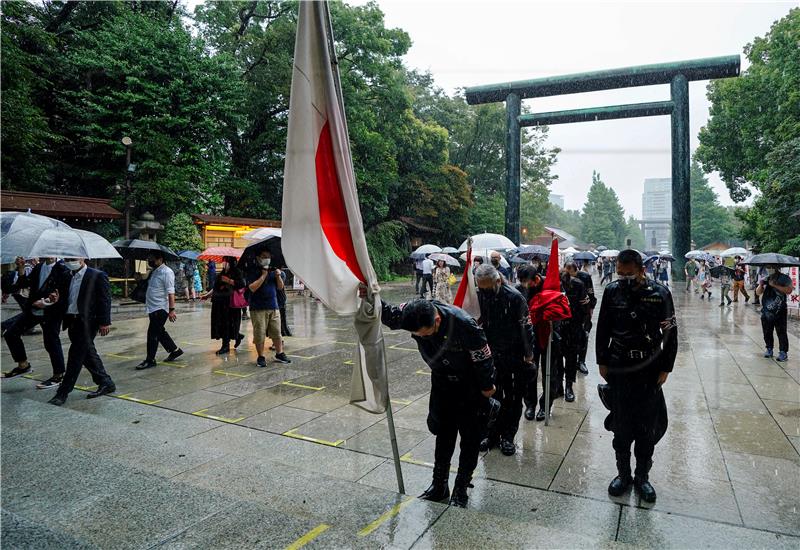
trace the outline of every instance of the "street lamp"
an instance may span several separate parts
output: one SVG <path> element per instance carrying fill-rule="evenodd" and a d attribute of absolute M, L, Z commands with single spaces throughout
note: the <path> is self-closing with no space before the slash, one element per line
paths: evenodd
<path fill-rule="evenodd" d="M 125 136 L 120 140 L 126 149 L 124 196 L 125 230 L 125 239 L 130 240 L 130 217 L 131 205 L 130 201 L 131 193 L 131 184 L 130 179 L 131 175 L 135 170 L 135 165 L 131 164 L 132 140 L 129 136 Z M 128 297 L 129 260 L 129 259 L 125 259 L 124 264 L 124 297 Z"/>

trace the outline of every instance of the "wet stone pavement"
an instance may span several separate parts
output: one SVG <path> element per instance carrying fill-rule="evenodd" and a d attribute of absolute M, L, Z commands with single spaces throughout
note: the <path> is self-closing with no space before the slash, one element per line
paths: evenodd
<path fill-rule="evenodd" d="M 290 297 L 287 314 L 295 336 L 286 340 L 292 364 L 256 368 L 249 323 L 242 323 L 247 339 L 236 353 L 219 358 L 209 337 L 209 306 L 182 305 L 178 321 L 167 328 L 186 353 L 178 362 L 139 372 L 133 368 L 144 356 L 146 318 L 118 320 L 110 336 L 97 339 L 98 348 L 118 388 L 115 396 L 86 401 L 92 382 L 85 370 L 64 408 L 47 404 L 53 390 L 35 390 L 33 379 L 47 379 L 50 369 L 39 335 L 25 337 L 34 372 L 30 377 L 2 381 L 2 544 L 4 548 L 300 548 L 416 548 L 543 547 L 800 548 L 800 343 L 796 322 L 790 322 L 791 361 L 782 364 L 763 358 L 759 318 L 751 304 L 720 308 L 681 291 L 675 294 L 681 342 L 675 369 L 665 387 L 671 426 L 656 449 L 651 479 L 659 495 L 656 505 L 644 505 L 633 494 L 611 499 L 605 489 L 615 473 L 611 436 L 602 426 L 605 413 L 596 392 L 598 376 L 591 341 L 588 362 L 590 374 L 577 380 L 575 403 L 557 401 L 550 426 L 522 420 L 515 457 L 503 457 L 496 449 L 481 457 L 466 511 L 397 494 L 385 416 L 370 414 L 348 404 L 355 335 L 350 318 L 338 317 L 310 298 Z M 386 331 L 392 401 L 408 496 L 420 494 L 430 480 L 434 442 L 425 425 L 430 375 L 406 332 Z M 389 287 L 384 295 L 392 302 L 411 297 L 408 283 Z M 12 361 L 3 345 L 3 371 Z"/>

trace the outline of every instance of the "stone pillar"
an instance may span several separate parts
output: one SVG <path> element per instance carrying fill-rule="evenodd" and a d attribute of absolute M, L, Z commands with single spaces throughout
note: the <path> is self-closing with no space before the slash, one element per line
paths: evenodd
<path fill-rule="evenodd" d="M 521 111 L 521 102 L 519 94 L 511 93 L 506 97 L 507 128 L 506 133 L 506 169 L 507 173 L 506 188 L 505 235 L 516 245 L 520 245 L 520 195 L 521 137 L 519 119 Z"/>
<path fill-rule="evenodd" d="M 671 98 L 674 106 L 671 116 L 672 183 L 672 253 L 676 260 L 672 266 L 672 280 L 681 281 L 685 280 L 682 266 L 685 254 L 690 250 L 691 232 L 690 175 L 690 156 L 689 101 L 688 82 L 685 76 L 678 74 L 671 80 Z"/>

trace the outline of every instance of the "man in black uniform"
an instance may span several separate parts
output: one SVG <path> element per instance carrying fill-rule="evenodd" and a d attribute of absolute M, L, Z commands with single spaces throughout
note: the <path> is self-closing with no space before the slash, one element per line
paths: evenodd
<path fill-rule="evenodd" d="M 492 354 L 483 331 L 469 315 L 457 307 L 439 302 L 416 299 L 398 307 L 384 302 L 382 306 L 382 323 L 392 329 L 402 329 L 411 332 L 421 354 L 432 371 L 432 384 L 427 422 L 430 432 L 436 436 L 435 459 L 432 484 L 421 496 L 424 500 L 445 501 L 450 495 L 448 483 L 450 463 L 454 451 L 457 436 L 461 435 L 459 465 L 450 505 L 466 508 L 468 500 L 467 490 L 477 463 L 484 422 L 483 416 L 489 409 L 487 401 L 495 392 Z"/>
<path fill-rule="evenodd" d="M 607 286 L 604 293 L 598 320 L 596 351 L 600 374 L 608 382 L 607 401 L 610 413 L 605 422 L 605 427 L 614 433 L 613 444 L 616 455 L 618 473 L 607 489 L 611 496 L 620 496 L 633 485 L 643 501 L 651 503 L 656 501 L 656 493 L 648 478 L 655 446 L 664 434 L 667 426 L 667 408 L 661 388 L 672 370 L 678 347 L 677 327 L 671 292 L 658 282 L 646 278 L 641 257 L 637 251 L 628 249 L 621 252 L 617 261 L 617 280 Z M 635 477 L 631 479 L 630 452 L 632 442 L 636 459 Z"/>
<path fill-rule="evenodd" d="M 541 359 L 542 353 L 539 347 L 537 338 L 534 335 L 532 339 L 533 361 L 532 366 L 529 370 L 529 376 L 524 394 L 524 398 L 525 410 L 524 415 L 527 420 L 533 420 L 536 413 L 536 403 L 538 395 L 537 389 L 539 365 L 541 364 Z M 540 274 L 537 267 L 530 265 L 524 265 L 518 269 L 517 273 L 518 283 L 516 288 L 523 296 L 529 305 L 532 298 L 540 289 L 544 279 Z"/>
<path fill-rule="evenodd" d="M 584 326 L 589 300 L 584 286 L 579 278 L 571 276 L 570 269 L 565 267 L 561 274 L 562 288 L 568 298 L 571 312 L 571 317 L 562 321 L 560 325 L 561 350 L 564 360 L 564 379 L 559 375 L 559 388 L 565 382 L 564 397 L 566 402 L 573 402 L 575 398 L 573 387 L 578 369 L 579 358 L 582 342 L 585 335 Z M 572 267 L 577 271 L 573 262 Z"/>
<path fill-rule="evenodd" d="M 495 267 L 491 265 L 480 265 L 475 272 L 481 316 L 480 322 L 491 350 L 497 375 L 497 390 L 496 397 L 502 403 L 497 424 L 491 428 L 481 444 L 482 452 L 498 445 L 505 456 L 515 455 L 516 449 L 514 439 L 519 427 L 523 397 L 533 369 L 532 330 L 527 301 L 518 291 L 505 282 Z"/>
<path fill-rule="evenodd" d="M 584 316 L 583 330 L 579 335 L 581 339 L 580 346 L 578 369 L 583 375 L 588 375 L 588 368 L 586 367 L 585 360 L 588 346 L 589 336 L 592 326 L 592 319 L 593 311 L 596 306 L 597 300 L 595 296 L 592 277 L 588 270 L 589 263 L 585 262 L 583 268 L 579 271 L 575 262 L 568 262 L 565 267 L 571 277 L 577 277 L 584 285 L 587 294 L 588 302 L 588 310 Z"/>

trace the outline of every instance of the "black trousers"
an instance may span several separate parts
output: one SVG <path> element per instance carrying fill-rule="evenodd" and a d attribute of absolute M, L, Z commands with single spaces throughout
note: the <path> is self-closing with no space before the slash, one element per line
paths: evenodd
<path fill-rule="evenodd" d="M 788 353 L 789 349 L 787 330 L 787 312 L 784 311 L 773 318 L 767 319 L 763 316 L 761 317 L 762 331 L 766 347 L 771 349 L 774 348 L 774 338 L 773 331 L 777 333 L 779 344 L 779 351 Z"/>
<path fill-rule="evenodd" d="M 457 436 L 461 436 L 458 472 L 470 476 L 477 465 L 481 438 L 483 431 L 484 419 L 481 415 L 481 408 L 487 402 L 478 389 L 471 384 L 460 382 L 450 382 L 439 380 L 435 374 L 432 378 L 432 387 L 429 402 L 429 413 L 427 421 L 430 432 L 436 436 L 435 449 L 435 465 L 445 469 L 449 468 L 455 448 Z"/>
<path fill-rule="evenodd" d="M 576 378 L 578 363 L 584 340 L 586 336 L 583 326 L 583 318 L 573 318 L 561 323 L 561 332 L 562 340 L 560 344 L 561 350 L 564 360 L 564 374 L 566 382 L 569 385 L 575 382 Z M 559 377 L 559 382 L 561 381 L 561 377 Z"/>
<path fill-rule="evenodd" d="M 419 294 L 419 288 L 420 282 L 422 279 L 423 274 L 422 270 L 416 269 L 415 270 L 415 294 Z"/>
<path fill-rule="evenodd" d="M 163 310 L 159 310 L 149 314 L 149 323 L 147 333 L 147 355 L 146 359 L 154 362 L 159 343 L 161 344 L 168 353 L 175 351 L 177 346 L 165 329 L 165 324 L 168 319 L 168 312 Z"/>
<path fill-rule="evenodd" d="M 432 274 L 423 274 L 422 277 L 422 285 L 420 289 L 420 294 L 423 295 L 425 294 L 425 288 L 427 285 L 430 289 L 431 297 L 433 297 L 433 281 Z"/>
<path fill-rule="evenodd" d="M 80 318 L 76 318 L 69 323 L 68 333 L 71 344 L 69 349 L 65 376 L 57 391 L 58 396 L 65 399 L 74 388 L 82 367 L 86 367 L 90 373 L 95 384 L 99 387 L 106 385 L 114 386 L 113 381 L 105 370 L 103 363 L 96 350 L 94 342 L 97 332 L 97 327 L 91 327 Z"/>
<path fill-rule="evenodd" d="M 563 389 L 562 381 L 564 376 L 564 365 L 563 356 L 561 352 L 561 341 L 554 341 L 552 345 L 550 377 L 550 409 L 559 392 L 559 389 Z M 539 407 L 543 409 L 545 400 L 546 374 L 547 349 L 545 348 L 541 355 L 540 360 L 539 377 L 541 381 L 542 393 L 539 399 Z M 527 402 L 529 406 L 535 402 L 535 395 L 536 390 L 534 385 L 533 393 L 534 400 Z"/>
<path fill-rule="evenodd" d="M 593 326 L 591 319 L 591 317 L 587 316 L 583 323 L 583 329 L 580 335 L 581 339 L 580 344 L 580 348 L 579 359 L 580 363 L 585 363 L 587 352 L 590 332 Z"/>
<path fill-rule="evenodd" d="M 60 338 L 61 318 L 50 316 L 36 316 L 26 312 L 15 317 L 16 321 L 7 328 L 3 336 L 7 343 L 13 359 L 17 363 L 28 360 L 22 336 L 36 326 L 41 325 L 44 346 L 50 358 L 54 377 L 62 376 L 65 371 L 65 363 Z"/>
<path fill-rule="evenodd" d="M 496 370 L 496 392 L 493 397 L 501 402 L 501 407 L 498 419 L 488 435 L 491 440 L 495 441 L 502 437 L 512 442 L 518 430 L 523 404 L 523 399 L 528 389 L 532 375 L 530 371 L 535 371 L 532 365 L 526 365 L 522 359 L 515 359 L 495 353 L 494 357 Z"/>
<path fill-rule="evenodd" d="M 280 319 L 281 325 L 281 336 L 293 336 L 289 328 L 287 320 L 286 311 L 285 305 L 279 308 L 281 320 Z"/>

